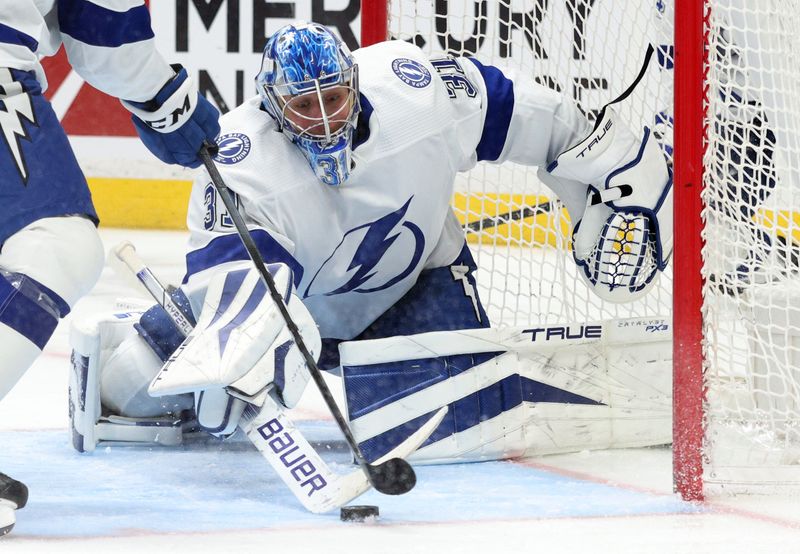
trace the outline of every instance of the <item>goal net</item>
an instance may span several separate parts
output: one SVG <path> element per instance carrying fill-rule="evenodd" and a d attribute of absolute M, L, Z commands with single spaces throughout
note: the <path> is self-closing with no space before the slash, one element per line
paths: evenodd
<path fill-rule="evenodd" d="M 694 69 L 698 90 L 677 97 L 688 104 L 682 109 L 672 103 L 676 80 L 673 0 L 372 0 L 362 3 L 362 42 L 366 44 L 387 38 L 410 41 L 429 52 L 473 56 L 500 67 L 512 66 L 573 98 L 590 118 L 627 88 L 640 69 L 649 44 L 657 50 L 643 80 L 622 106 L 622 116 L 633 129 L 649 126 L 672 166 L 674 147 L 679 150 L 676 163 L 698 170 L 697 181 L 686 186 L 689 191 L 702 189 L 702 203 L 676 204 L 676 255 L 654 290 L 633 304 L 609 304 L 595 297 L 578 276 L 570 254 L 570 222 L 561 202 L 537 180 L 534 167 L 482 164 L 459 178 L 453 204 L 478 263 L 479 290 L 493 325 L 519 325 L 633 317 L 671 318 L 673 311 L 673 266 L 689 278 L 677 284 L 678 296 L 703 299 L 703 303 L 678 310 L 698 331 L 696 388 L 675 389 L 676 415 L 684 401 L 700 410 L 698 417 L 675 419 L 684 456 L 676 456 L 676 484 L 687 498 L 686 487 L 755 491 L 765 485 L 800 484 L 800 283 L 796 273 L 800 217 L 795 205 L 799 154 L 796 135 L 800 127 L 800 43 L 797 0 L 679 0 L 680 26 L 694 20 L 699 33 L 678 50 L 678 71 L 685 59 L 699 60 Z M 696 113 L 688 138 L 694 149 L 680 155 L 681 141 L 672 140 L 675 113 Z M 676 360 L 695 352 L 682 346 L 694 338 L 676 335 Z M 676 194 L 684 192 L 677 176 L 685 174 L 676 164 Z M 693 255 L 704 264 L 696 270 L 687 262 Z M 697 463 L 700 474 L 678 466 Z M 688 223 L 694 216 L 699 223 L 696 234 Z"/>

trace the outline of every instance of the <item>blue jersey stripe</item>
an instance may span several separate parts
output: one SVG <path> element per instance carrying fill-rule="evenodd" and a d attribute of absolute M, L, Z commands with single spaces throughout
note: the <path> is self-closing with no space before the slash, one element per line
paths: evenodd
<path fill-rule="evenodd" d="M 123 45 L 147 40 L 155 37 L 152 30 L 149 11 L 145 5 L 138 6 L 130 9 L 125 12 L 117 12 L 97 5 L 88 0 L 59 0 L 58 13 L 60 31 L 79 41 L 89 45 L 103 47 L 118 47 Z"/>
<path fill-rule="evenodd" d="M 503 150 L 511 121 L 514 105 L 514 99 L 513 82 L 509 79 L 498 69 L 492 66 L 485 66 L 473 58 L 468 58 L 478 69 L 483 77 L 487 92 L 487 109 L 482 136 L 476 150 L 478 161 L 494 161 L 498 159 Z"/>
<path fill-rule="evenodd" d="M 26 34 L 4 24 L 0 23 L 0 42 L 10 44 L 14 44 L 24 46 L 35 53 L 38 48 L 38 41 Z"/>
<path fill-rule="evenodd" d="M 218 237 L 209 242 L 204 248 L 190 252 L 186 256 L 187 273 L 183 280 L 184 285 L 189 279 L 193 275 L 210 268 L 227 262 L 248 260 L 249 256 L 238 235 L 232 234 Z M 264 230 L 259 229 L 250 232 L 252 238 L 265 261 L 283 263 L 292 270 L 294 284 L 296 288 L 302 279 L 303 267 L 286 249 Z"/>

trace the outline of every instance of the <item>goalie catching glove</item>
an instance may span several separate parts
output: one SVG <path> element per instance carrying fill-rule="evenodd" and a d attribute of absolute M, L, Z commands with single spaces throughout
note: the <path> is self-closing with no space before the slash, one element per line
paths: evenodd
<path fill-rule="evenodd" d="M 241 413 L 242 401 L 261 406 L 269 390 L 275 389 L 280 400 L 286 407 L 293 407 L 299 401 L 310 376 L 302 356 L 294 341 L 278 308 L 255 269 L 242 269 L 215 276 L 209 285 L 197 326 L 167 361 L 151 383 L 148 391 L 153 397 L 189 392 L 218 394 L 222 389 L 240 401 L 233 409 Z M 268 266 L 292 318 L 297 325 L 312 355 L 318 356 L 321 349 L 321 339 L 313 318 L 300 300 L 295 296 L 291 270 L 283 264 L 273 264 Z M 198 416 L 202 423 L 203 405 L 198 406 Z M 228 426 L 233 430 L 236 422 L 232 421 Z"/>
<path fill-rule="evenodd" d="M 589 185 L 584 211 L 575 221 L 573 233 L 573 254 L 582 276 L 601 298 L 616 302 L 626 302 L 645 294 L 654 283 L 658 272 L 665 269 L 672 251 L 672 175 L 660 150 L 649 129 L 645 126 L 641 139 L 633 133 L 621 122 L 614 105 L 610 104 L 603 109 L 594 129 L 586 139 L 561 154 L 548 168 L 548 172 L 557 178 L 577 181 Z"/>

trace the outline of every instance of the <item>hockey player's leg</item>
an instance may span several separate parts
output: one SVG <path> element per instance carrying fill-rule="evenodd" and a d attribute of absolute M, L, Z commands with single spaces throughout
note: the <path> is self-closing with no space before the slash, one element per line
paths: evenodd
<path fill-rule="evenodd" d="M 3 218 L 0 222 L 0 387 L 0 399 L 33 362 L 50 337 L 59 319 L 67 314 L 76 301 L 94 285 L 102 269 L 103 249 L 95 228 L 97 220 L 86 181 L 71 150 L 68 140 L 49 102 L 44 98 L 34 73 L 0 67 L 0 101 L 11 122 L 19 127 L 17 140 L 0 149 L 0 190 L 3 200 Z"/>
<path fill-rule="evenodd" d="M 81 217 L 59 217 L 39 220 L 27 226 L 7 239 L 0 250 L 0 337 L 3 347 L 0 351 L 0 399 L 8 392 L 38 356 L 57 326 L 58 320 L 69 312 L 74 303 L 94 285 L 102 269 L 103 249 L 93 223 Z"/>
<path fill-rule="evenodd" d="M 0 537 L 10 532 L 14 526 L 15 522 L 15 517 L 14 510 L 23 508 L 26 504 L 28 495 L 27 487 L 22 483 L 0 472 Z"/>
<path fill-rule="evenodd" d="M 9 391 L 39 355 L 55 329 L 60 318 L 65 316 L 77 300 L 94 285 L 102 269 L 103 249 L 95 228 L 97 220 L 86 181 L 71 150 L 68 140 L 49 102 L 44 98 L 34 73 L 0 67 L 0 99 L 9 129 L 15 128 L 16 138 L 0 150 L 0 194 L 3 199 L 3 218 L 0 222 L 0 400 Z M 13 509 L 24 506 L 28 491 L 23 485 L 0 473 L 0 535 L 7 533 L 14 524 Z"/>

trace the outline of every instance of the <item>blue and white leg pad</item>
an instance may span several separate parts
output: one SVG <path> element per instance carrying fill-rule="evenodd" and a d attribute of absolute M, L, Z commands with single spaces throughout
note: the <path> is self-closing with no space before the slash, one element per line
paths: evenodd
<path fill-rule="evenodd" d="M 99 442 L 178 444 L 182 441 L 183 427 L 189 423 L 180 413 L 146 417 L 125 417 L 113 414 L 101 403 L 101 370 L 123 341 L 134 339 L 139 340 L 135 326 L 144 311 L 143 307 L 124 312 L 103 315 L 82 321 L 74 321 L 70 330 L 70 342 L 72 349 L 69 388 L 69 410 L 73 445 L 76 450 L 83 452 L 93 451 Z M 153 359 L 141 360 L 142 364 L 155 364 L 156 372 L 160 365 L 158 358 L 151 354 Z"/>
<path fill-rule="evenodd" d="M 344 342 L 340 346 L 343 382 L 350 426 L 367 460 L 374 461 L 410 435 L 440 406 L 449 406 L 448 415 L 430 437 L 408 460 L 420 463 L 447 463 L 509 458 L 601 448 L 613 448 L 665 444 L 671 441 L 671 326 L 668 320 L 635 319 L 555 326 L 434 332 L 367 341 Z"/>

